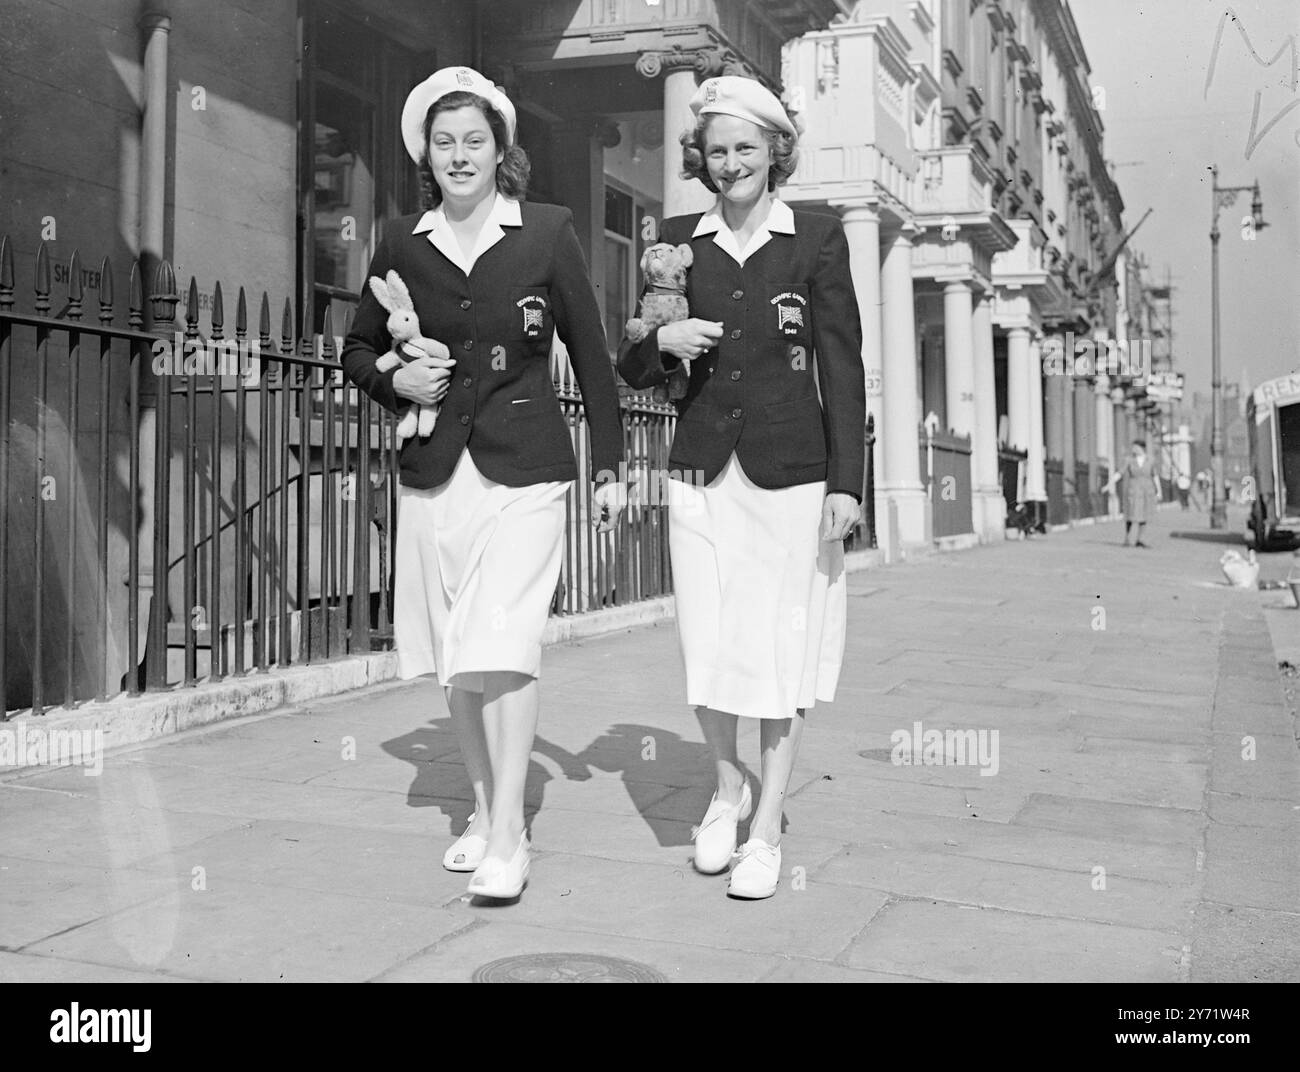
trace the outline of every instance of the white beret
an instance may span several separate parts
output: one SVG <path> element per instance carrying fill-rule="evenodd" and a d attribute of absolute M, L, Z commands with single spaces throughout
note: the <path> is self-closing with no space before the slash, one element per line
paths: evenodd
<path fill-rule="evenodd" d="M 726 75 L 707 79 L 700 84 L 688 105 L 695 115 L 721 113 L 744 119 L 762 127 L 795 135 L 796 130 L 780 101 L 773 93 L 756 80 L 742 76 Z"/>
<path fill-rule="evenodd" d="M 478 72 L 468 67 L 448 67 L 439 70 L 412 89 L 405 102 L 401 118 L 401 132 L 408 155 L 418 164 L 424 151 L 423 124 L 429 109 L 435 102 L 450 93 L 467 92 L 480 96 L 502 115 L 505 122 L 508 140 L 513 144 L 516 130 L 516 113 L 513 105 L 502 90 Z"/>

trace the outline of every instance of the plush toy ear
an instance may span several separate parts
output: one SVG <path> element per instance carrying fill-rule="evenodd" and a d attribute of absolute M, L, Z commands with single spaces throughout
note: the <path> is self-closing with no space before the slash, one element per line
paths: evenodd
<path fill-rule="evenodd" d="M 676 248 L 681 260 L 682 266 L 688 268 L 693 264 L 693 252 L 692 247 L 688 244 L 679 244 Z"/>
<path fill-rule="evenodd" d="M 370 289 L 383 308 L 390 312 L 394 309 L 387 285 L 384 281 L 372 275 L 368 280 Z"/>
<path fill-rule="evenodd" d="M 396 308 L 407 310 L 413 310 L 414 306 L 408 289 L 405 284 L 395 270 L 389 270 L 386 276 L 388 287 Z"/>
<path fill-rule="evenodd" d="M 642 273 L 648 273 L 651 256 L 651 252 L 654 247 L 652 246 L 645 249 L 639 262 Z"/>

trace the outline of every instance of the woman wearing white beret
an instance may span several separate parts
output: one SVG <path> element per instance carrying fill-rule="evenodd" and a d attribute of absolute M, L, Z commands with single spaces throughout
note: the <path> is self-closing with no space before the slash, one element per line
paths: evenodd
<path fill-rule="evenodd" d="M 425 357 L 380 373 L 375 360 L 392 349 L 385 309 L 367 292 L 358 307 L 342 358 L 346 373 L 364 392 L 395 413 L 412 404 L 440 406 L 433 433 L 405 440 L 400 453 L 400 497 L 395 564 L 394 628 L 401 677 L 435 673 L 444 689 L 477 805 L 468 828 L 443 857 L 448 870 L 470 872 L 469 892 L 498 899 L 518 896 L 528 876 L 529 849 L 524 820 L 524 785 L 537 724 L 540 642 L 561 567 L 566 491 L 578 474 L 571 437 L 552 385 L 549 356 L 554 333 L 564 338 L 583 396 L 591 434 L 592 470 L 613 477 L 623 459 L 619 406 L 599 310 L 568 208 L 521 203 L 528 182 L 528 158 L 515 143 L 516 111 L 504 93 L 472 68 L 440 69 L 410 92 L 400 121 L 405 147 L 419 167 L 426 212 L 396 219 L 373 257 L 370 276 L 396 272 L 409 290 L 422 334 L 450 347 L 454 369 Z M 606 478 L 595 493 L 605 513 L 599 531 L 608 531 L 626 499 L 622 484 Z"/>
<path fill-rule="evenodd" d="M 753 79 L 725 76 L 704 81 L 690 103 L 697 123 L 682 135 L 685 178 L 697 178 L 718 197 L 710 211 L 665 219 L 659 240 L 692 248 L 687 294 L 692 317 L 620 346 L 619 371 L 637 389 L 665 382 L 683 359 L 690 362 L 688 390 L 680 401 L 669 470 L 693 473 L 693 481 L 670 480 L 670 552 L 687 691 L 716 764 L 717 788 L 695 837 L 694 865 L 705 874 L 725 871 L 735 852 L 738 824 L 753 814 L 748 836 L 729 879 L 728 894 L 741 898 L 771 897 L 780 880 L 783 805 L 808 707 L 834 698 L 844 646 L 846 601 L 842 540 L 858 519 L 864 472 L 865 385 L 861 355 L 862 338 L 846 239 L 838 218 L 792 211 L 774 192 L 794 172 L 798 131 L 779 99 Z M 756 806 L 737 754 L 738 718 L 760 719 L 762 788 Z"/>

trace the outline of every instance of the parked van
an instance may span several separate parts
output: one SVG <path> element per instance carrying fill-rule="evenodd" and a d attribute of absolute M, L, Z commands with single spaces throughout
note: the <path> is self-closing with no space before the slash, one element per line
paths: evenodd
<path fill-rule="evenodd" d="M 1249 517 L 1247 538 L 1261 551 L 1290 543 L 1300 537 L 1300 374 L 1294 373 L 1264 382 L 1256 387 L 1247 403 L 1247 415 L 1253 500 Z"/>

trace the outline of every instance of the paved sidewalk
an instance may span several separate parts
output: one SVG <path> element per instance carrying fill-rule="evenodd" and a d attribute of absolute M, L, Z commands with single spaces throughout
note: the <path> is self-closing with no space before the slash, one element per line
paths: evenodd
<path fill-rule="evenodd" d="M 526 968 L 536 976 L 587 977 L 636 971 L 595 957 L 624 958 L 672 980 L 1275 980 L 1300 978 L 1300 761 L 1264 615 L 1290 595 L 1224 587 L 1203 515 L 1159 514 L 1150 551 L 1120 548 L 1121 525 L 1111 523 L 859 573 L 850 578 L 850 641 L 838 701 L 812 710 L 787 809 L 783 888 L 768 902 L 728 901 L 723 877 L 701 877 L 690 869 L 690 832 L 710 798 L 708 753 L 684 698 L 672 622 L 545 651 L 541 729 L 528 788 L 536 850 L 531 884 L 518 904 L 476 903 L 438 861 L 470 811 L 470 794 L 440 692 L 427 682 L 380 686 L 302 708 L 219 725 L 109 755 L 98 779 L 71 768 L 0 780 L 0 980 L 469 980 L 480 966 L 514 955 L 567 954 Z M 894 764 L 891 733 L 924 729 L 998 731 L 996 775 L 974 765 Z M 748 729 L 742 755 L 757 765 L 757 733 Z M 1287 556 L 1266 562 L 1266 575 L 1286 573 Z"/>

